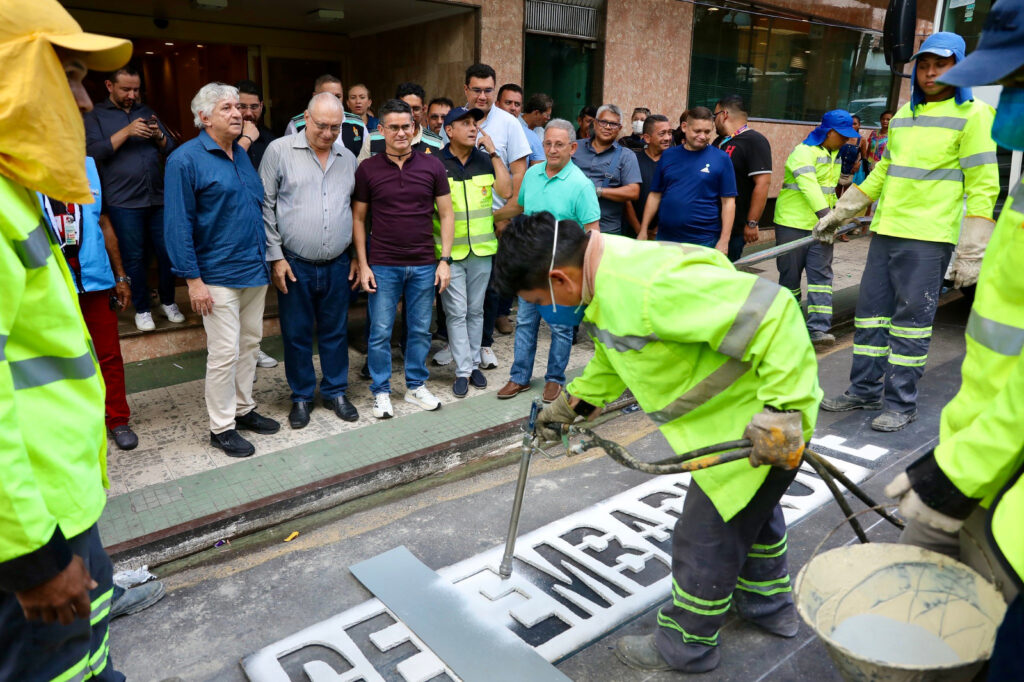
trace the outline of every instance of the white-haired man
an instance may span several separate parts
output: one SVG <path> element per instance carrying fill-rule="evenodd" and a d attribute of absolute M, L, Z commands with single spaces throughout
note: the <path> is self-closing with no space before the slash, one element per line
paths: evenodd
<path fill-rule="evenodd" d="M 262 322 L 267 285 L 266 243 L 261 209 L 264 191 L 261 180 L 244 149 L 235 142 L 243 129 L 237 88 L 220 83 L 210 83 L 201 88 L 190 104 L 196 126 L 202 130 L 198 137 L 182 145 L 169 158 L 165 174 L 165 238 L 174 274 L 186 279 L 192 309 L 203 316 L 208 348 L 205 395 L 210 421 L 210 444 L 233 457 L 247 457 L 255 452 L 254 446 L 238 434 L 236 428 L 263 434 L 276 433 L 280 424 L 257 413 L 252 395 L 257 349 L 262 333 Z"/>

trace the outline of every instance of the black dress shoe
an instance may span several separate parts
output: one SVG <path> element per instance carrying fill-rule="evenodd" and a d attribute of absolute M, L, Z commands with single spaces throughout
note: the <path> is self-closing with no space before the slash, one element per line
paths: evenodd
<path fill-rule="evenodd" d="M 280 428 L 280 424 L 276 421 L 258 414 L 254 409 L 248 413 L 244 415 L 236 417 L 236 428 L 240 430 L 248 430 L 262 435 L 272 434 L 278 432 Z"/>
<path fill-rule="evenodd" d="M 233 429 L 217 434 L 210 432 L 210 442 L 211 446 L 223 450 L 228 456 L 235 457 L 248 457 L 255 453 L 255 447 L 248 441 L 238 434 L 236 430 Z"/>
<path fill-rule="evenodd" d="M 324 398 L 324 405 L 334 411 L 338 417 L 347 422 L 353 422 L 357 421 L 359 417 L 358 412 L 354 405 L 349 401 L 345 395 L 341 395 L 334 398 Z"/>
<path fill-rule="evenodd" d="M 293 402 L 293 405 L 288 416 L 289 422 L 292 429 L 301 429 L 308 425 L 310 418 L 310 413 L 313 408 L 313 403 L 306 401 Z"/>
<path fill-rule="evenodd" d="M 109 432 L 113 438 L 116 445 L 120 450 L 131 450 L 137 447 L 139 441 L 137 436 L 127 424 L 114 426 Z"/>

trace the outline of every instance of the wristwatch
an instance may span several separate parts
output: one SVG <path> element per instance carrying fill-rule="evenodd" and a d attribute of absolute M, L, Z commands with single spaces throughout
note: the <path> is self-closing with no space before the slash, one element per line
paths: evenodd
<path fill-rule="evenodd" d="M 746 221 L 746 226 L 752 228 L 757 228 L 760 226 L 759 225 L 758 221 L 750 220 Z"/>
<path fill-rule="evenodd" d="M 128 276 L 125 276 L 121 277 L 116 277 L 116 283 L 127 283 L 130 287 L 131 285 L 131 278 Z"/>
<path fill-rule="evenodd" d="M 441 256 L 439 260 L 448 264 L 451 265 L 454 259 L 450 256 Z"/>
<path fill-rule="evenodd" d="M 242 134 L 242 136 L 250 141 L 250 143 L 254 143 L 255 140 L 250 136 L 246 134 Z"/>
<path fill-rule="evenodd" d="M 489 152 L 489 157 L 492 159 L 499 157 L 499 155 L 496 151 L 494 152 Z"/>

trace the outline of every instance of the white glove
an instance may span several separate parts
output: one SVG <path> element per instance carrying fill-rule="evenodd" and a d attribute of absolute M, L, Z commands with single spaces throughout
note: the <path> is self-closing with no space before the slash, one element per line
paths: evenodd
<path fill-rule="evenodd" d="M 852 183 L 853 177 L 853 173 L 849 174 L 841 174 L 838 181 L 838 185 L 844 187 L 848 186 Z"/>
<path fill-rule="evenodd" d="M 956 288 L 961 288 L 975 284 L 978 279 L 985 250 L 995 227 L 993 222 L 985 218 L 970 216 L 964 219 L 955 256 L 955 261 L 949 272 L 949 278 L 952 279 Z"/>
<path fill-rule="evenodd" d="M 904 472 L 895 477 L 884 489 L 884 493 L 889 497 L 899 502 L 899 511 L 905 518 L 919 521 L 931 527 L 950 534 L 957 533 L 963 525 L 963 521 L 941 513 L 926 505 L 920 497 L 913 489 L 908 475 Z"/>
<path fill-rule="evenodd" d="M 833 243 L 836 231 L 851 219 L 869 206 L 873 200 L 855 185 L 850 185 L 832 210 L 824 217 L 819 220 L 812 233 L 815 238 L 824 243 Z"/>

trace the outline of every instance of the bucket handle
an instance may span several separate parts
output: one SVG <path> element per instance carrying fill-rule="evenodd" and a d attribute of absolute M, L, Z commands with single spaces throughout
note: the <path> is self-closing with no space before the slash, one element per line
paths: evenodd
<path fill-rule="evenodd" d="M 817 545 L 806 563 L 817 556 L 826 542 L 853 517 L 859 516 L 871 511 L 898 510 L 899 504 L 883 504 L 857 511 L 846 518 L 834 527 Z M 960 530 L 977 548 L 985 563 L 989 573 L 987 579 L 997 590 L 1002 591 L 1003 587 L 996 573 L 992 563 L 977 537 L 963 525 Z"/>

